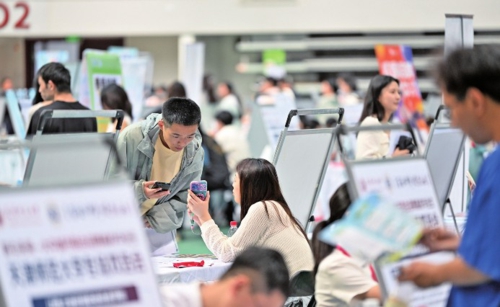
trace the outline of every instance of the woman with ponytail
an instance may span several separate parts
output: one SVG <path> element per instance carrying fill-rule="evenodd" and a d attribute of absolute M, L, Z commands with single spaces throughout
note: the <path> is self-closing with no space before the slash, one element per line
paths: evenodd
<path fill-rule="evenodd" d="M 325 243 L 321 242 L 318 238 L 319 233 L 326 227 L 343 217 L 351 203 L 351 199 L 348 192 L 347 183 L 343 183 L 337 190 L 330 199 L 330 210 L 331 214 L 329 219 L 321 222 L 314 229 L 312 240 L 312 246 L 315 263 L 314 272 L 316 274 L 315 283 L 315 298 L 317 302 L 317 307 L 350 306 L 351 300 L 363 300 L 369 298 L 381 299 L 381 295 L 374 271 L 371 265 L 360 260 L 352 257 L 344 250 L 339 246 L 331 246 Z"/>
<path fill-rule="evenodd" d="M 364 106 L 359 123 L 361 127 L 368 126 L 379 126 L 383 124 L 388 124 L 392 118 L 395 111 L 397 111 L 401 97 L 399 90 L 399 80 L 390 76 L 384 75 L 376 75 L 370 82 L 365 99 Z M 389 149 L 389 133 L 380 130 L 378 131 L 365 131 L 359 132 L 356 145 L 356 159 L 377 159 L 386 157 Z M 410 154 L 408 150 L 401 150 L 397 148 L 393 152 L 392 157 L 406 155 Z"/>

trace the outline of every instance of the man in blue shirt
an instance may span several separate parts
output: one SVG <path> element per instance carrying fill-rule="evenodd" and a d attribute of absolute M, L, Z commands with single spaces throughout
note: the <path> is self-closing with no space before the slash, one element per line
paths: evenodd
<path fill-rule="evenodd" d="M 431 250 L 458 250 L 458 255 L 453 261 L 440 265 L 418 262 L 412 264 L 404 268 L 400 276 L 400 281 L 412 281 L 420 287 L 432 287 L 450 281 L 453 285 L 448 302 L 448 306 L 500 306 L 500 243 L 498 238 L 500 231 L 500 150 L 495 150 L 484 162 L 480 171 L 476 189 L 469 210 L 468 219 L 462 240 L 454 234 L 442 229 L 426 230 L 422 240 Z M 438 68 L 438 81 L 442 89 L 445 105 L 451 109 L 452 124 L 459 127 L 476 143 L 483 144 L 491 141 L 500 143 L 500 46 L 488 45 L 490 46 L 477 46 L 472 49 L 456 50 L 441 62 Z"/>

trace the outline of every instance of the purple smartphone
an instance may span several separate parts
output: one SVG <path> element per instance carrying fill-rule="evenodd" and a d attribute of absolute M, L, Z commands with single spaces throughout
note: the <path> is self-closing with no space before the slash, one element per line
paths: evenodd
<path fill-rule="evenodd" d="M 207 191 L 207 181 L 203 180 L 199 181 L 192 181 L 190 184 L 190 190 L 194 192 L 201 200 L 205 200 L 206 199 Z"/>

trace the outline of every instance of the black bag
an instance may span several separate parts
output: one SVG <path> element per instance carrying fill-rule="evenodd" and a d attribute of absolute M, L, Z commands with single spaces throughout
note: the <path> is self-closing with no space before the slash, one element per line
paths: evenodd
<path fill-rule="evenodd" d="M 405 149 L 409 150 L 410 155 L 411 154 L 416 150 L 416 146 L 413 142 L 413 139 L 410 137 L 404 136 L 400 136 L 400 137 L 396 146 L 396 148 L 398 148 L 401 150 L 405 150 Z"/>
<path fill-rule="evenodd" d="M 220 146 L 215 140 L 207 135 L 202 133 L 202 146 L 204 150 L 205 154 L 205 159 L 204 166 L 201 177 L 202 180 L 206 180 L 209 190 L 217 190 L 221 189 L 225 190 L 230 188 L 231 186 L 229 177 L 230 175 L 225 155 Z"/>

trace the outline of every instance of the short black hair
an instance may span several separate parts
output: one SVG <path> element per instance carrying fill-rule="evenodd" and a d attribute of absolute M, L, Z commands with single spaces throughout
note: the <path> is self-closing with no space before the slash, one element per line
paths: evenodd
<path fill-rule="evenodd" d="M 272 86 L 276 87 L 278 84 L 278 80 L 274 78 L 270 77 L 266 77 L 266 79 L 265 80 L 270 83 L 272 84 Z"/>
<path fill-rule="evenodd" d="M 326 121 L 326 127 L 328 128 L 332 128 L 337 126 L 338 122 L 338 120 L 337 119 L 333 117 L 329 117 Z"/>
<path fill-rule="evenodd" d="M 268 293 L 278 289 L 286 298 L 290 295 L 289 282 L 290 276 L 286 264 L 282 255 L 275 250 L 257 247 L 250 247 L 242 252 L 239 256 L 236 257 L 232 265 L 220 279 L 223 280 L 240 274 L 252 276 L 258 275 L 257 280 L 253 280 L 254 285 L 253 285 L 256 290 L 260 288 L 254 283 L 264 283 L 264 291 Z"/>
<path fill-rule="evenodd" d="M 478 45 L 471 49 L 459 49 L 452 51 L 449 55 L 442 59 L 437 67 L 436 76 L 439 85 L 445 88 L 447 92 L 454 95 L 459 101 L 463 101 L 469 88 L 476 88 L 496 102 L 500 104 L 500 45 Z"/>
<path fill-rule="evenodd" d="M 219 121 L 225 125 L 231 125 L 233 121 L 233 116 L 230 112 L 226 111 L 220 111 L 215 115 L 215 119 Z"/>
<path fill-rule="evenodd" d="M 187 126 L 199 125 L 201 121 L 201 112 L 199 107 L 192 99 L 175 97 L 169 99 L 163 104 L 162 111 L 162 115 L 163 119 L 167 125 L 177 124 Z"/>
<path fill-rule="evenodd" d="M 60 63 L 55 62 L 46 64 L 39 69 L 37 75 L 41 77 L 45 83 L 52 81 L 56 88 L 59 93 L 71 93 L 71 77 L 69 71 Z"/>

